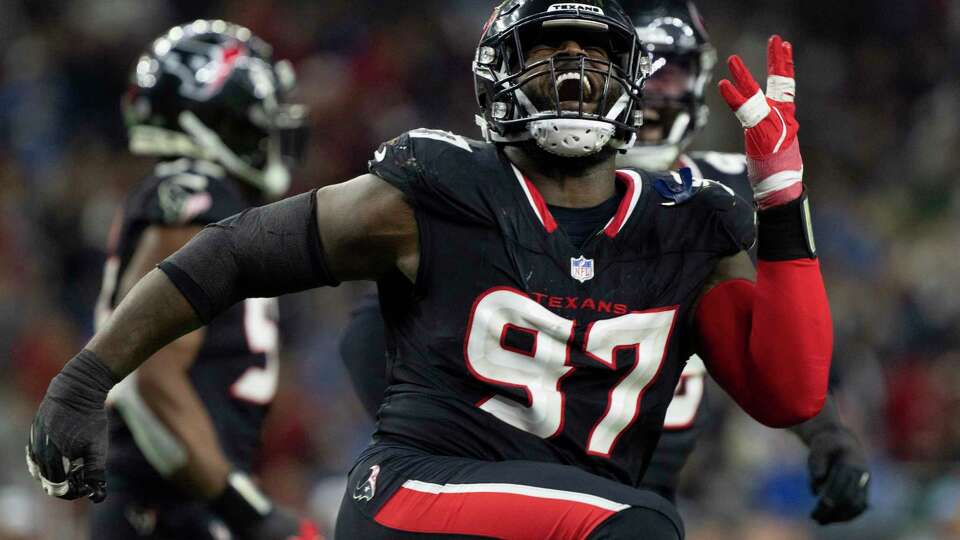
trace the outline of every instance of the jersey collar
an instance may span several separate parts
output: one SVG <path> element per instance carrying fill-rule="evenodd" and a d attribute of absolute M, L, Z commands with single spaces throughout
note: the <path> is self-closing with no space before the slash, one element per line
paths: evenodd
<path fill-rule="evenodd" d="M 625 187 L 625 193 L 615 214 L 604 228 L 604 233 L 610 238 L 615 238 L 623 228 L 635 210 L 642 191 L 642 182 L 639 174 L 631 170 L 625 169 L 616 171 L 616 178 Z M 540 192 L 536 187 L 512 162 L 510 165 L 519 184 L 535 216 L 549 235 L 557 230 L 557 224 Z"/>

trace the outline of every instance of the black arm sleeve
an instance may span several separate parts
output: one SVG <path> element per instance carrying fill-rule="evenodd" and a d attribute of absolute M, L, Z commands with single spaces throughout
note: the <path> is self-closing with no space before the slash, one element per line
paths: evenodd
<path fill-rule="evenodd" d="M 375 294 L 363 299 L 358 307 L 351 313 L 351 318 L 340 339 L 340 354 L 357 395 L 371 419 L 375 419 L 387 387 L 386 333 L 384 320 L 380 312 L 378 299 Z"/>
<path fill-rule="evenodd" d="M 316 190 L 265 206 L 250 209 L 206 228 L 186 245 L 163 262 L 159 266 L 192 306 L 204 324 L 240 300 L 255 297 L 273 297 L 326 285 L 339 285 L 327 267 L 316 221 Z"/>

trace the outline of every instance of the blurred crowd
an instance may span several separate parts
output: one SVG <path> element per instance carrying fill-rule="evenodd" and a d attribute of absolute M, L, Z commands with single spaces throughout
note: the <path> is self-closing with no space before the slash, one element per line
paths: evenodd
<path fill-rule="evenodd" d="M 728 405 L 716 414 L 686 473 L 680 506 L 691 540 L 960 539 L 960 296 L 954 286 L 960 273 L 960 128 L 960 3 L 947 0 L 848 0 L 828 3 L 797 0 L 700 0 L 699 5 L 722 58 L 737 51 L 757 73 L 763 73 L 765 37 L 778 31 L 795 43 L 802 147 L 836 330 L 835 379 L 843 415 L 868 448 L 874 474 L 871 509 L 855 524 L 818 528 L 806 517 L 813 505 L 806 479 L 806 453 L 793 435 L 762 428 Z M 29 421 L 49 379 L 90 337 L 108 227 L 128 188 L 150 170 L 150 162 L 128 155 L 119 104 L 133 62 L 146 43 L 168 27 L 198 17 L 223 18 L 248 26 L 296 64 L 301 85 L 296 98 L 311 107 L 311 139 L 296 175 L 296 192 L 359 175 L 377 144 L 414 127 L 442 128 L 477 137 L 470 59 L 492 0 L 327 0 L 323 2 L 263 0 L 33 0 L 0 0 L 0 352 L 0 408 L 0 539 L 82 539 L 83 506 L 41 500 L 23 465 L 23 445 Z M 267 433 L 260 473 L 268 491 L 280 501 L 329 519 L 342 493 L 342 474 L 372 431 L 347 382 L 335 344 L 352 304 L 371 287 L 362 283 L 283 299 L 284 378 Z M 698 149 L 741 151 L 741 133 L 725 106 L 711 90 L 712 122 L 696 143 Z"/>

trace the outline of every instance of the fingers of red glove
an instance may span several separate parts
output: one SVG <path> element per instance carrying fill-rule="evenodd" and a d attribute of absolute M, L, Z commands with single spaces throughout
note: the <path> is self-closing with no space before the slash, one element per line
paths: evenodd
<path fill-rule="evenodd" d="M 779 107 L 782 112 L 789 116 L 795 116 L 795 102 L 796 85 L 794 74 L 794 67 L 792 46 L 789 42 L 785 41 L 778 35 L 773 35 L 768 42 L 768 74 L 766 96 Z"/>
<path fill-rule="evenodd" d="M 741 59 L 738 55 L 733 55 L 729 57 L 727 64 L 732 76 L 734 85 L 741 95 L 749 98 L 756 94 L 760 89 L 759 85 Z"/>
<path fill-rule="evenodd" d="M 792 58 L 789 58 L 789 53 L 781 36 L 777 35 L 773 35 L 768 39 L 767 56 L 767 64 L 768 76 L 772 76 L 793 77 L 792 68 Z"/>
<path fill-rule="evenodd" d="M 749 97 L 744 97 L 729 80 L 725 79 L 719 82 L 718 87 L 721 95 L 731 109 L 735 112 L 746 103 Z"/>
<path fill-rule="evenodd" d="M 795 68 L 794 64 L 792 43 L 788 41 L 784 41 L 782 46 L 785 76 L 792 78 L 795 78 Z"/>

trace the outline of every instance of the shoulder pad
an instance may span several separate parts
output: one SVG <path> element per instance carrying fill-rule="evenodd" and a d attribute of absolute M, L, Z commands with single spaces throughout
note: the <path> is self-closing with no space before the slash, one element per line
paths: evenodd
<path fill-rule="evenodd" d="M 247 206 L 241 194 L 225 177 L 202 167 L 184 166 L 169 162 L 158 164 L 152 181 L 148 182 L 141 209 L 145 219 L 150 223 L 169 226 L 204 225 L 217 222 L 241 211 Z"/>
<path fill-rule="evenodd" d="M 685 161 L 695 168 L 695 174 L 721 183 L 730 188 L 739 196 L 745 200 L 749 201 L 753 200 L 753 191 L 747 175 L 746 157 L 742 154 L 711 152 L 691 153 Z"/>
<path fill-rule="evenodd" d="M 495 149 L 489 144 L 469 140 L 459 135 L 444 131 L 428 129 L 416 129 L 382 144 L 368 163 L 369 171 L 401 190 L 416 207 L 453 217 L 489 221 L 489 206 L 485 201 L 483 181 L 500 165 L 495 155 Z"/>
<path fill-rule="evenodd" d="M 727 242 L 726 246 L 720 241 L 721 251 L 728 255 L 750 250 L 756 241 L 756 215 L 754 205 L 736 194 L 731 188 L 719 182 L 708 180 L 703 180 L 703 186 L 698 197 L 700 205 L 716 219 L 718 228 Z"/>
<path fill-rule="evenodd" d="M 691 169 L 685 168 L 677 172 L 662 173 L 654 181 L 654 187 L 661 200 L 660 205 L 664 207 L 677 207 L 684 215 L 685 223 L 693 230 L 700 231 L 694 242 L 699 248 L 729 254 L 750 249 L 755 240 L 755 214 L 753 205 L 740 197 L 729 187 L 719 182 L 707 179 L 694 179 Z"/>

